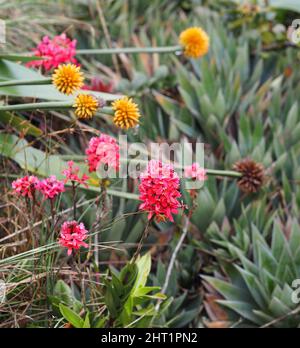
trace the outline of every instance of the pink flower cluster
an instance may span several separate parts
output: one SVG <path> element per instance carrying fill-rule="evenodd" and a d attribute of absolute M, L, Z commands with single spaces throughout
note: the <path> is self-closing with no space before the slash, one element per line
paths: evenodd
<path fill-rule="evenodd" d="M 81 246 L 85 247 L 89 247 L 88 246 L 84 241 L 88 236 L 87 235 L 88 231 L 85 228 L 84 224 L 82 223 L 78 223 L 74 220 L 75 221 L 68 221 L 64 222 L 61 228 L 59 242 L 60 245 L 67 248 L 68 250 L 67 255 L 71 255 L 73 249 L 78 250 Z"/>
<path fill-rule="evenodd" d="M 42 60 L 37 60 L 27 63 L 27 66 L 36 67 L 42 66 L 46 71 L 56 68 L 63 63 L 72 63 L 76 64 L 77 60 L 73 57 L 76 55 L 76 47 L 77 41 L 69 39 L 63 32 L 63 34 L 56 36 L 51 40 L 48 36 L 44 36 L 42 40 L 34 51 L 34 56 L 41 57 L 45 58 Z"/>
<path fill-rule="evenodd" d="M 33 176 L 25 176 L 14 181 L 12 183 L 13 192 L 20 195 L 24 197 L 33 198 L 34 194 L 37 189 L 39 189 L 39 179 L 35 176 L 31 175 Z"/>
<path fill-rule="evenodd" d="M 86 149 L 87 160 L 89 167 L 90 172 L 96 171 L 100 163 L 110 166 L 117 170 L 119 169 L 119 160 L 120 156 L 119 151 L 119 146 L 116 140 L 110 136 L 106 134 L 102 134 L 98 137 L 92 137 L 90 140 L 87 150 Z"/>
<path fill-rule="evenodd" d="M 158 221 L 163 221 L 167 219 L 174 222 L 172 214 L 177 214 L 179 209 L 182 205 L 177 199 L 181 196 L 179 189 L 180 180 L 173 167 L 156 160 L 151 160 L 148 164 L 146 171 L 139 176 L 141 181 L 139 186 L 140 194 L 140 199 L 142 202 L 140 209 L 148 212 L 148 219 L 151 219 L 154 215 Z"/>
<path fill-rule="evenodd" d="M 205 169 L 200 167 L 198 163 L 194 162 L 191 166 L 187 166 L 184 171 L 184 176 L 185 178 L 189 178 L 200 181 L 205 181 L 207 178 Z"/>
<path fill-rule="evenodd" d="M 63 182 L 56 179 L 56 176 L 52 175 L 52 176 L 41 181 L 40 180 L 39 186 L 39 190 L 41 191 L 45 198 L 49 199 L 53 199 L 54 198 L 59 194 L 65 191 L 64 184 Z"/>
<path fill-rule="evenodd" d="M 40 181 L 37 177 L 33 176 L 26 176 L 13 181 L 12 184 L 13 192 L 22 196 L 30 198 L 33 198 L 35 192 L 38 191 L 42 193 L 46 199 L 52 199 L 56 197 L 59 193 L 64 192 L 64 182 L 57 180 L 55 176 L 50 176 L 50 177 Z"/>
<path fill-rule="evenodd" d="M 66 176 L 64 183 L 66 183 L 69 181 L 73 182 L 74 183 L 82 184 L 86 187 L 88 187 L 88 184 L 85 182 L 90 178 L 85 174 L 83 174 L 81 178 L 78 176 L 79 172 L 79 167 L 74 167 L 74 163 L 73 161 L 69 161 L 68 164 L 68 168 L 64 170 L 63 170 L 62 174 Z"/>

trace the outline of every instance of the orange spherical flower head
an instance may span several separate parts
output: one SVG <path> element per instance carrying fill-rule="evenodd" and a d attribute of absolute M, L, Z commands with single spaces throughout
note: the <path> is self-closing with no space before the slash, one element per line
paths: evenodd
<path fill-rule="evenodd" d="M 125 97 L 124 98 L 117 100 L 112 103 L 112 109 L 115 111 L 113 120 L 116 126 L 123 129 L 133 128 L 139 124 L 139 118 L 141 117 L 138 106 L 137 104 L 133 102 L 131 98 Z"/>
<path fill-rule="evenodd" d="M 209 37 L 205 31 L 202 28 L 198 27 L 193 27 L 185 30 L 180 34 L 179 41 L 180 43 L 183 47 L 185 56 L 191 58 L 198 58 L 205 55 L 208 52 L 209 48 Z"/>
<path fill-rule="evenodd" d="M 75 113 L 78 119 L 89 119 L 93 117 L 99 107 L 99 102 L 94 96 L 86 94 L 80 94 L 76 97 L 74 105 L 73 106 L 75 109 Z"/>
<path fill-rule="evenodd" d="M 72 94 L 77 90 L 78 90 L 82 87 L 84 83 L 83 84 L 84 79 L 83 74 L 80 70 L 80 67 L 77 66 L 73 64 L 66 64 L 62 65 L 59 65 L 57 69 L 55 69 L 53 74 L 52 77 L 52 81 L 54 85 L 60 92 L 68 95 Z"/>

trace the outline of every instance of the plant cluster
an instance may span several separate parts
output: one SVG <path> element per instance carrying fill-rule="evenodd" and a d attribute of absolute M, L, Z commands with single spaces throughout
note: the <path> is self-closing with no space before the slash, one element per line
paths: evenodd
<path fill-rule="evenodd" d="M 300 317 L 295 282 L 299 277 L 300 247 L 299 206 L 300 151 L 299 68 L 299 44 L 291 41 L 291 19 L 300 14 L 298 1 L 214 1 L 112 1 L 85 2 L 75 1 L 42 1 L 32 9 L 31 2 L 22 5 L 23 19 L 19 19 L 16 0 L 3 6 L 3 17 L 7 19 L 7 44 L 0 49 L 0 278 L 5 284 L 5 294 L 0 295 L 0 327 L 65 327 L 88 328 L 124 327 L 300 327 Z M 170 161 L 150 158 L 151 143 L 164 144 L 189 144 L 190 165 L 183 165 L 176 160 L 176 149 Z M 129 169 L 136 161 L 138 176 L 122 176 L 123 168 Z M 198 143 L 204 143 L 203 164 L 195 159 Z M 120 140 L 125 134 L 130 150 L 127 159 L 122 156 L 125 146 Z M 148 161 L 138 161 L 143 153 Z"/>

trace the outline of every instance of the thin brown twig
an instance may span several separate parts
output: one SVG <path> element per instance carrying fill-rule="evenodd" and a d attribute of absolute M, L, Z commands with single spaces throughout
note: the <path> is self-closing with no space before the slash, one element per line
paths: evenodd
<path fill-rule="evenodd" d="M 109 48 L 113 48 L 112 42 L 107 26 L 104 15 L 102 10 L 101 1 L 102 0 L 98 0 L 96 3 L 96 7 L 99 17 L 101 25 L 102 26 L 105 38 L 109 46 Z M 112 56 L 113 63 L 117 73 L 120 77 L 120 68 L 118 62 L 117 57 L 114 53 Z"/>
<path fill-rule="evenodd" d="M 282 316 L 271 321 L 266 324 L 263 325 L 259 328 L 267 328 L 289 317 L 290 316 L 298 314 L 300 311 L 300 305 L 293 310 Z"/>
<path fill-rule="evenodd" d="M 142 235 L 140 241 L 134 254 L 130 262 L 132 264 L 134 264 L 135 263 L 138 256 L 140 252 L 144 241 L 147 237 L 149 232 L 149 227 L 152 220 L 152 218 L 148 220 Z"/>

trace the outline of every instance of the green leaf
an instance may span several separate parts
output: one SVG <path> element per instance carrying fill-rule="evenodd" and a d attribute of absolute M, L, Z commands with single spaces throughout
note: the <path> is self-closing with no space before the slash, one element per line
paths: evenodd
<path fill-rule="evenodd" d="M 134 294 L 137 297 L 145 296 L 145 295 L 149 294 L 149 293 L 157 290 L 158 292 L 160 289 L 160 287 L 156 286 L 157 287 L 152 286 L 154 287 L 148 287 L 144 286 L 146 287 L 141 287 L 136 290 Z"/>
<path fill-rule="evenodd" d="M 269 307 L 269 309 L 273 314 L 275 317 L 279 317 L 283 316 L 287 314 L 292 310 L 278 299 L 279 298 L 273 297 L 271 300 Z"/>
<path fill-rule="evenodd" d="M 259 316 L 255 315 L 254 311 L 253 310 L 253 306 L 248 303 L 240 301 L 230 301 L 218 300 L 217 302 L 222 305 L 228 308 L 229 308 L 239 314 L 244 318 L 245 318 L 258 325 L 260 325 L 264 324 L 264 320 L 262 320 Z"/>
<path fill-rule="evenodd" d="M 241 288 L 219 279 L 211 277 L 205 276 L 203 276 L 203 279 L 207 281 L 210 284 L 220 293 L 227 299 L 233 301 L 238 298 L 239 299 L 247 301 L 251 301 L 251 297 L 246 289 L 245 290 Z"/>
<path fill-rule="evenodd" d="M 154 95 L 156 100 L 166 113 L 175 118 L 176 118 L 176 115 L 178 115 L 180 111 L 180 107 L 179 104 L 172 99 L 161 94 L 157 92 L 155 92 Z"/>
<path fill-rule="evenodd" d="M 168 324 L 169 327 L 178 328 L 182 328 L 184 327 L 194 319 L 199 313 L 199 308 L 194 308 L 196 309 L 186 310 L 182 311 L 182 312 L 171 320 Z"/>
<path fill-rule="evenodd" d="M 138 273 L 136 281 L 134 285 L 133 292 L 134 293 L 138 288 L 142 286 L 142 287 L 146 285 L 147 279 L 151 269 L 151 256 L 149 252 L 148 252 L 137 260 L 136 263 L 136 264 L 138 268 Z"/>
<path fill-rule="evenodd" d="M 286 123 L 286 124 L 291 130 L 295 127 L 296 127 L 298 119 L 298 111 L 299 113 L 298 106 L 298 102 L 296 101 L 292 106 L 287 116 Z"/>
<path fill-rule="evenodd" d="M 71 288 L 62 280 L 58 280 L 54 288 L 54 296 L 58 297 L 59 300 L 67 305 L 72 305 L 73 301 L 73 296 Z"/>
<path fill-rule="evenodd" d="M 257 304 L 260 308 L 266 308 L 267 304 L 267 302 L 269 299 L 266 293 L 263 288 L 262 288 L 258 282 L 257 278 L 252 274 L 246 271 L 239 267 L 237 267 L 244 280 L 247 285 L 249 292 L 251 293 Z M 261 289 L 262 290 L 264 291 L 262 293 Z"/>
<path fill-rule="evenodd" d="M 42 130 L 38 128 L 33 125 L 27 120 L 23 118 L 12 114 L 8 112 L 0 112 L 0 123 L 13 127 L 20 132 L 22 132 L 25 136 L 26 134 L 31 135 L 37 137 L 42 135 L 43 134 Z"/>
<path fill-rule="evenodd" d="M 292 224 L 292 229 L 290 238 L 289 243 L 290 248 L 293 255 L 294 256 L 295 256 L 297 251 L 300 246 L 300 227 L 298 223 L 297 222 L 296 218 L 294 218 Z"/>
<path fill-rule="evenodd" d="M 83 328 L 85 321 L 76 313 L 73 310 L 62 304 L 60 304 L 59 307 L 60 311 L 63 316 L 69 323 L 76 328 Z"/>
<path fill-rule="evenodd" d="M 58 303 L 62 303 L 70 307 L 77 313 L 79 313 L 83 307 L 82 303 L 75 298 L 71 288 L 62 280 L 58 280 L 54 288 L 53 296 L 60 302 Z"/>
<path fill-rule="evenodd" d="M 280 222 L 277 220 L 275 220 L 272 236 L 272 243 L 271 245 L 272 253 L 275 258 L 275 259 L 279 261 L 286 243 L 286 241 L 282 229 L 281 231 Z"/>
<path fill-rule="evenodd" d="M 85 318 L 82 328 L 91 328 L 89 317 L 89 313 L 87 313 L 85 317 Z"/>
<path fill-rule="evenodd" d="M 104 328 L 107 320 L 109 319 L 105 316 L 100 315 L 102 316 L 101 317 L 95 320 L 93 324 L 93 328 Z"/>

